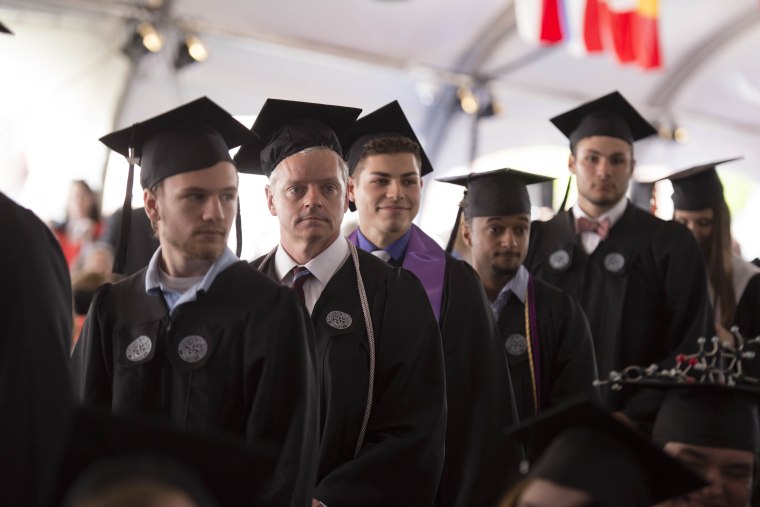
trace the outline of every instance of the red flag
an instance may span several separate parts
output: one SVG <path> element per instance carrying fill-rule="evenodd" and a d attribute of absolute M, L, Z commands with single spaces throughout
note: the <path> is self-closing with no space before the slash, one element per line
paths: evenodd
<path fill-rule="evenodd" d="M 636 57 L 633 35 L 638 4 L 637 0 L 600 0 L 600 17 L 603 31 L 606 41 L 605 46 L 612 47 L 619 62 L 626 63 L 635 61 Z"/>
<path fill-rule="evenodd" d="M 545 43 L 552 44 L 561 41 L 563 37 L 561 25 L 560 21 L 558 0 L 543 0 L 543 13 L 541 21 L 540 41 Z"/>
<path fill-rule="evenodd" d="M 563 39 L 563 34 L 560 22 L 558 0 L 515 0 L 515 10 L 518 32 L 522 39 L 532 43 L 545 44 L 555 44 Z"/>
<path fill-rule="evenodd" d="M 659 43 L 658 24 L 658 0 L 640 0 L 637 16 L 637 21 L 634 33 L 634 43 L 636 55 L 636 61 L 639 66 L 645 69 L 655 69 L 661 67 L 661 60 Z"/>
<path fill-rule="evenodd" d="M 604 49 L 601 36 L 600 27 L 600 10 L 598 0 L 586 0 L 584 12 L 584 24 L 583 33 L 586 49 L 590 52 L 598 52 Z"/>

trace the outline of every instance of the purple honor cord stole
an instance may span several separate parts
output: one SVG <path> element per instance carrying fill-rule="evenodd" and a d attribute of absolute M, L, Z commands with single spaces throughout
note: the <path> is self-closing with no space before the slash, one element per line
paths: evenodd
<path fill-rule="evenodd" d="M 445 278 L 446 258 L 444 250 L 431 238 L 415 225 L 412 224 L 410 237 L 402 266 L 416 275 L 424 287 L 435 316 L 436 321 L 440 323 L 441 310 Z M 358 246 L 358 228 L 347 237 L 353 244 Z"/>

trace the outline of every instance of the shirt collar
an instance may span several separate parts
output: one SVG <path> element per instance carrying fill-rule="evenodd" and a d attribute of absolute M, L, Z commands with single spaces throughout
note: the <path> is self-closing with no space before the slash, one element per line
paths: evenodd
<path fill-rule="evenodd" d="M 370 252 L 377 250 L 385 250 L 396 263 L 400 263 L 403 259 L 411 237 L 412 228 L 410 227 L 402 236 L 387 247 L 383 249 L 375 245 L 368 239 L 363 234 L 359 228 L 357 230 L 358 246 L 363 250 Z"/>
<path fill-rule="evenodd" d="M 333 243 L 326 249 L 304 265 L 315 278 L 325 285 L 342 265 L 349 254 L 348 240 L 343 235 L 339 235 Z M 296 261 L 295 262 L 280 244 L 274 256 L 275 271 L 280 281 L 282 281 L 289 275 L 293 268 L 299 265 Z"/>
<path fill-rule="evenodd" d="M 218 275 L 220 273 L 233 264 L 239 261 L 238 257 L 226 246 L 223 252 L 212 264 L 200 282 L 186 291 L 173 306 L 175 306 L 181 303 L 195 300 L 199 292 L 207 292 Z M 145 284 L 147 294 L 155 295 L 165 290 L 161 285 L 159 278 L 160 261 L 162 249 L 160 245 L 150 260 L 146 273 Z"/>
<path fill-rule="evenodd" d="M 610 226 L 613 226 L 622 216 L 627 208 L 628 202 L 628 198 L 623 198 L 611 208 L 598 217 L 594 218 L 591 217 L 582 210 L 578 203 L 575 204 L 572 209 L 573 216 L 575 219 L 583 217 L 593 221 L 600 221 L 606 218 L 610 219 Z"/>
<path fill-rule="evenodd" d="M 495 319 L 497 320 L 507 302 L 510 293 L 517 297 L 521 303 L 525 303 L 529 279 L 529 272 L 522 264 L 515 274 L 504 286 L 500 291 L 495 301 L 490 304 Z"/>

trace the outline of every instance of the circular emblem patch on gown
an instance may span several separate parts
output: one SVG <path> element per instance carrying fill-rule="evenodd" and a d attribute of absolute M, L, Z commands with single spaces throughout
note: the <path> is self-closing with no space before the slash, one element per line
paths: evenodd
<path fill-rule="evenodd" d="M 560 270 L 565 268 L 569 265 L 570 259 L 569 253 L 564 250 L 558 250 L 549 255 L 549 263 L 552 268 L 556 270 Z"/>
<path fill-rule="evenodd" d="M 152 343 L 149 337 L 141 335 L 129 344 L 126 349 L 126 356 L 129 361 L 138 362 L 148 357 L 152 349 Z"/>
<path fill-rule="evenodd" d="M 208 343 L 202 336 L 196 335 L 190 335 L 185 337 L 179 342 L 178 349 L 178 356 L 184 361 L 188 363 L 196 363 L 205 357 L 208 351 Z"/>
<path fill-rule="evenodd" d="M 507 352 L 512 355 L 517 356 L 521 355 L 525 353 L 527 349 L 527 341 L 525 337 L 519 334 L 513 334 L 508 337 L 506 341 L 505 346 Z"/>
<path fill-rule="evenodd" d="M 614 273 L 618 273 L 624 268 L 625 264 L 625 259 L 623 255 L 619 253 L 610 253 L 605 257 L 604 262 L 604 266 L 609 272 Z"/>
<path fill-rule="evenodd" d="M 352 323 L 352 317 L 348 314 L 344 312 L 340 311 L 332 311 L 327 314 L 326 319 L 326 323 L 330 326 L 336 329 L 341 330 L 347 329 Z"/>

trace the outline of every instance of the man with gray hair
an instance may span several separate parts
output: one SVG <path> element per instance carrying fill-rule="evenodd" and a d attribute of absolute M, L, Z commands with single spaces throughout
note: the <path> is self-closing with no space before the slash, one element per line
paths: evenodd
<path fill-rule="evenodd" d="M 360 109 L 268 99 L 251 130 L 260 138 L 243 146 L 235 160 L 245 170 L 269 176 L 266 192 L 269 211 L 280 220 L 280 245 L 252 264 L 280 283 L 292 286 L 310 313 L 315 332 L 321 380 L 321 448 L 313 505 L 341 506 L 400 505 L 430 506 L 436 493 L 443 462 L 446 409 L 444 369 L 440 332 L 422 285 L 412 273 L 388 265 L 372 255 L 357 249 L 341 234 L 340 227 L 347 206 L 347 168 L 342 159 L 338 136 L 354 123 Z"/>

